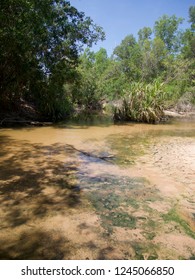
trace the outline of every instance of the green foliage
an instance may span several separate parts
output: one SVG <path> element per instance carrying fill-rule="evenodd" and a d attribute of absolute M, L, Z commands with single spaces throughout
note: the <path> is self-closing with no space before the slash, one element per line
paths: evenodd
<path fill-rule="evenodd" d="M 145 40 L 142 44 L 142 66 L 141 64 L 142 70 L 141 72 L 142 80 L 146 82 L 150 82 L 161 75 L 164 70 L 164 65 L 163 63 L 165 58 L 167 54 L 166 48 L 164 42 L 159 38 L 154 38 L 154 40 L 152 41 Z"/>
<path fill-rule="evenodd" d="M 121 69 L 120 62 L 117 62 L 113 60 L 108 60 L 108 65 L 103 74 L 101 75 L 101 79 L 98 80 L 98 91 L 100 91 L 102 96 L 105 100 L 115 100 L 121 98 L 121 93 L 123 90 L 128 81 L 128 80 L 126 76 Z"/>
<path fill-rule="evenodd" d="M 97 84 L 96 83 L 96 79 L 92 72 L 88 71 L 87 72 L 80 70 L 81 80 L 78 91 L 77 90 L 77 95 L 76 97 L 78 105 L 81 105 L 78 107 L 80 107 L 86 110 L 87 109 L 98 109 L 96 107 L 98 104 L 99 97 L 96 95 Z"/>
<path fill-rule="evenodd" d="M 155 32 L 155 36 L 158 37 L 164 42 L 169 53 L 175 53 L 177 52 L 179 48 L 181 43 L 180 40 L 180 35 L 178 29 L 179 23 L 180 25 L 183 21 L 183 19 L 181 18 L 177 18 L 175 15 L 171 16 L 163 15 L 159 20 L 155 22 L 154 30 Z"/>
<path fill-rule="evenodd" d="M 133 35 L 129 35 L 124 38 L 119 46 L 114 49 L 112 57 L 108 58 L 105 50 L 101 49 L 98 53 L 88 54 L 88 59 L 86 54 L 82 57 L 81 70 L 82 74 L 81 83 L 82 94 L 77 95 L 83 103 L 88 104 L 88 98 L 98 105 L 98 100 L 104 100 L 111 104 L 121 104 L 119 107 L 115 106 L 114 113 L 114 119 L 121 120 L 132 120 L 155 123 L 161 120 L 163 116 L 163 108 L 174 105 L 181 95 L 193 88 L 194 74 L 194 59 L 189 60 L 194 57 L 193 44 L 193 30 L 188 30 L 181 35 L 178 29 L 182 19 L 175 16 L 170 16 L 164 15 L 155 23 L 154 30 L 154 36 L 152 39 L 152 29 L 146 26 L 138 32 L 138 43 Z M 83 60 L 84 56 L 88 62 Z"/>
<path fill-rule="evenodd" d="M 195 33 L 191 31 L 193 30 L 187 29 L 184 33 L 182 38 L 183 42 L 182 54 L 184 55 L 184 58 L 190 58 L 195 59 Z"/>
<path fill-rule="evenodd" d="M 109 66 L 110 62 L 107 56 L 107 53 L 105 49 L 101 48 L 97 53 L 92 52 L 88 49 L 81 55 L 80 60 L 80 64 L 77 69 L 80 76 L 80 81 L 76 93 L 75 97 L 75 101 L 78 105 L 84 109 L 97 109 L 101 108 L 101 101 L 105 94 L 104 89 L 104 82 L 103 82 L 106 70 Z"/>
<path fill-rule="evenodd" d="M 63 86 L 67 81 L 67 76 L 71 75 L 72 69 L 77 63 L 79 51 L 83 45 L 87 45 L 91 46 L 92 43 L 104 38 L 104 34 L 101 28 L 95 25 L 91 19 L 85 16 L 83 12 L 78 12 L 76 8 L 72 7 L 69 1 L 55 0 L 45 0 L 41 1 L 33 0 L 2 0 L 0 3 L 0 17 L 1 21 L 0 38 L 1 51 L 0 54 L 0 89 L 1 101 L 3 105 L 10 104 L 20 98 L 26 96 L 33 98 L 40 104 L 42 109 L 46 105 L 46 111 L 51 117 L 55 117 L 55 112 L 58 105 L 64 107 L 60 104 L 66 101 L 67 97 L 63 95 Z M 43 101 L 42 94 L 45 97 Z M 70 81 L 68 76 L 68 83 Z"/>
<path fill-rule="evenodd" d="M 166 94 L 164 90 L 164 85 L 157 80 L 152 83 L 148 84 L 140 83 L 142 82 L 136 83 L 131 83 L 129 90 L 125 94 L 123 99 L 122 106 L 114 107 L 114 120 L 121 120 L 128 121 L 128 120 L 141 122 L 154 123 L 160 121 L 163 116 L 163 105 L 166 99 Z"/>
<path fill-rule="evenodd" d="M 133 36 L 127 36 L 118 47 L 116 47 L 113 53 L 117 63 L 125 77 L 121 91 L 118 95 L 122 101 L 122 105 L 114 108 L 114 118 L 124 120 L 132 120 L 148 122 L 154 122 L 159 121 L 162 117 L 164 108 L 172 105 L 186 92 L 190 92 L 194 91 L 194 57 L 195 51 L 194 47 L 193 14 L 193 7 L 189 9 L 190 22 L 192 23 L 191 28 L 182 34 L 179 30 L 179 26 L 184 19 L 178 18 L 174 15 L 170 16 L 165 15 L 155 22 L 153 40 L 152 37 L 152 30 L 146 26 L 138 32 L 138 44 Z M 161 87 L 158 81 L 163 81 L 164 85 Z M 121 81 L 120 74 L 117 80 Z M 131 85 L 129 89 L 129 82 Z"/>
<path fill-rule="evenodd" d="M 194 31 L 195 31 L 195 6 L 191 6 L 189 9 L 189 21 L 191 24 L 191 30 Z"/>
<path fill-rule="evenodd" d="M 191 24 L 191 28 L 186 30 L 184 33 L 182 38 L 183 42 L 183 47 L 182 52 L 185 58 L 190 58 L 194 60 L 195 58 L 195 6 L 191 6 L 189 9 L 189 21 Z"/>
<path fill-rule="evenodd" d="M 153 30 L 149 27 L 144 27 L 138 31 L 138 40 L 132 35 L 127 35 L 114 50 L 112 56 L 108 57 L 106 50 L 102 48 L 96 53 L 87 48 L 81 53 L 83 47 L 89 47 L 99 39 L 103 40 L 105 35 L 101 28 L 82 12 L 71 6 L 70 2 L 65 0 L 0 0 L 0 42 L 1 46 L 0 59 L 0 106 L 10 111 L 22 100 L 28 100 L 33 101 L 40 111 L 49 119 L 58 120 L 72 115 L 75 109 L 93 110 L 102 108 L 102 104 L 113 103 L 123 103 L 119 108 L 115 108 L 114 119 L 150 122 L 159 121 L 163 114 L 163 107 L 172 105 L 184 94 L 189 92 L 193 103 L 194 101 L 195 73 L 195 6 L 189 7 L 189 21 L 191 26 L 182 33 L 178 28 L 184 19 L 174 16 L 164 15 L 155 22 Z M 163 82 L 164 86 L 159 82 Z"/>
<path fill-rule="evenodd" d="M 181 56 L 176 59 L 172 58 L 171 60 L 170 56 L 168 61 L 168 58 L 164 60 L 164 64 L 166 68 L 166 72 L 164 74 L 164 79 L 166 83 L 168 86 L 173 88 L 173 94 L 176 94 L 178 98 L 183 94 L 185 93 L 187 89 L 190 85 L 192 81 L 191 80 L 191 75 L 189 70 L 191 67 L 191 61 L 187 59 L 184 60 Z"/>
<path fill-rule="evenodd" d="M 118 60 L 122 72 L 125 74 L 129 81 L 130 80 L 137 80 L 139 79 L 141 74 L 140 72 L 141 56 L 141 51 L 140 47 L 133 35 L 128 35 L 122 41 L 120 45 L 115 48 L 113 52 L 114 58 L 117 62 Z"/>
<path fill-rule="evenodd" d="M 140 29 L 138 33 L 139 40 L 139 44 L 142 45 L 146 40 L 150 40 L 151 39 L 152 31 L 150 27 L 145 27 L 141 29 Z"/>

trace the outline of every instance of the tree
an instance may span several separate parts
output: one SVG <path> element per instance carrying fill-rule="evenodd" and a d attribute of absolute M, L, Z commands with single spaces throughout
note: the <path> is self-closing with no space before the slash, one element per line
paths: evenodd
<path fill-rule="evenodd" d="M 115 100 L 120 99 L 126 86 L 129 82 L 127 78 L 127 77 L 123 71 L 121 71 L 121 67 L 120 62 L 110 59 L 108 60 L 108 65 L 107 67 L 101 76 L 101 80 L 99 80 L 98 85 L 98 90 L 101 91 L 101 96 L 106 100 Z"/>
<path fill-rule="evenodd" d="M 129 80 L 132 79 L 139 79 L 140 75 L 141 54 L 141 50 L 139 45 L 133 35 L 127 35 L 122 41 L 120 45 L 115 48 L 113 52 L 113 56 L 116 61 L 120 62 L 121 71 L 123 71 L 126 76 Z"/>
<path fill-rule="evenodd" d="M 154 81 L 152 80 L 161 76 L 165 70 L 165 66 L 164 62 L 168 56 L 166 47 L 164 43 L 160 38 L 156 37 L 152 40 L 145 40 L 142 45 L 142 69 L 141 73 L 142 81 L 149 82 Z"/>
<path fill-rule="evenodd" d="M 177 18 L 175 15 L 171 16 L 163 15 L 159 20 L 155 22 L 154 30 L 155 36 L 160 38 L 164 43 L 169 53 L 177 53 L 179 49 L 181 42 L 180 37 L 181 37 L 178 30 L 179 24 L 180 24 L 184 21 L 183 20 L 182 18 Z"/>
<path fill-rule="evenodd" d="M 140 29 L 138 33 L 138 42 L 140 46 L 142 55 L 141 66 L 141 76 L 142 80 L 146 82 L 150 82 L 155 78 L 162 72 L 163 68 L 163 60 L 167 54 L 165 44 L 159 37 L 155 37 L 152 41 L 151 37 L 152 33 L 152 29 L 148 27 L 143 27 L 145 28 Z"/>
<path fill-rule="evenodd" d="M 191 6 L 189 9 L 189 21 L 191 24 L 191 30 L 194 31 L 195 31 L 195 6 Z"/>
<path fill-rule="evenodd" d="M 101 107 L 101 101 L 105 93 L 104 90 L 104 84 L 105 86 L 104 79 L 105 75 L 104 74 L 110 63 L 106 50 L 102 48 L 96 53 L 92 52 L 88 47 L 80 57 L 80 63 L 78 67 L 78 71 L 80 75 L 80 80 L 75 97 L 75 101 L 79 104 L 79 106 L 85 109 L 96 109 Z"/>
<path fill-rule="evenodd" d="M 94 68 L 95 66 L 95 70 L 100 78 L 101 75 L 106 69 L 108 65 L 109 61 L 106 49 L 102 48 L 101 47 L 99 51 L 95 53 L 95 63 Z"/>
<path fill-rule="evenodd" d="M 185 58 L 189 58 L 191 59 L 195 58 L 195 6 L 191 6 L 189 9 L 189 21 L 191 24 L 191 28 L 186 29 L 186 30 L 183 35 L 182 40 L 183 38 L 183 47 L 182 52 Z"/>
<path fill-rule="evenodd" d="M 96 83 L 96 79 L 94 69 L 95 57 L 95 53 L 88 48 L 86 48 L 83 54 L 80 55 L 80 62 L 77 68 L 77 69 L 79 76 L 79 80 L 77 85 L 77 89 L 75 90 L 74 101 L 78 106 L 83 108 L 86 109 L 93 107 L 93 102 L 95 98 Z"/>
<path fill-rule="evenodd" d="M 195 36 L 195 6 L 191 6 L 189 9 L 189 21 L 191 24 L 190 28 L 186 29 L 186 30 L 183 35 L 183 44 L 182 53 L 184 60 L 184 62 L 187 67 L 187 69 L 185 69 L 185 75 L 188 75 L 188 79 L 184 78 L 188 81 L 189 91 L 194 92 L 195 82 Z M 193 94 L 193 100 L 195 100 L 194 93 Z M 190 88 L 191 86 L 191 90 Z"/>
<path fill-rule="evenodd" d="M 0 44 L 1 48 L 0 57 L 0 88 L 1 94 L 0 101 L 4 103 L 9 104 L 26 95 L 35 98 L 42 104 L 42 108 L 49 114 L 55 115 L 56 106 L 66 98 L 63 86 L 65 82 L 70 82 L 76 65 L 78 61 L 79 53 L 83 45 L 90 45 L 100 39 L 104 39 L 104 34 L 101 28 L 95 24 L 89 17 L 85 17 L 84 13 L 71 6 L 70 1 L 60 0 L 1 0 L 0 5 L 0 19 L 1 23 L 0 36 Z"/>
<path fill-rule="evenodd" d="M 149 27 L 145 27 L 141 29 L 138 31 L 138 41 L 141 46 L 142 46 L 147 39 L 148 42 L 151 38 L 152 33 L 152 29 Z"/>

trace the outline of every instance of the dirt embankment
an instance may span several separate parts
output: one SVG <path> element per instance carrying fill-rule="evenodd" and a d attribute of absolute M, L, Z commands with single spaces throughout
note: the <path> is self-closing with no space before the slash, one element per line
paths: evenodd
<path fill-rule="evenodd" d="M 193 94 L 191 93 L 186 93 L 181 97 L 173 107 L 164 111 L 165 115 L 166 116 L 170 118 L 191 118 L 195 117 L 195 104 L 193 104 Z"/>
<path fill-rule="evenodd" d="M 37 109 L 34 103 L 30 102 L 26 102 L 22 98 L 11 111 L 11 109 L 2 109 L 1 113 L 0 114 L 0 127 L 5 127 L 26 126 L 31 125 L 36 126 L 40 126 L 49 125 L 53 123 L 48 121 Z"/>

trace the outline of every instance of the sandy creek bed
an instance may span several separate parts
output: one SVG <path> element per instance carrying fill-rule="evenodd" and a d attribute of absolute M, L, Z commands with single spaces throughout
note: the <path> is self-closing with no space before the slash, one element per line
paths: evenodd
<path fill-rule="evenodd" d="M 35 128 L 1 129 L 0 134 L 0 259 L 191 259 L 195 259 L 195 121 L 187 122 L 181 121 L 173 124 L 159 125 L 128 124 L 124 125 L 114 125 L 107 123 L 91 125 L 62 125 L 53 127 Z"/>

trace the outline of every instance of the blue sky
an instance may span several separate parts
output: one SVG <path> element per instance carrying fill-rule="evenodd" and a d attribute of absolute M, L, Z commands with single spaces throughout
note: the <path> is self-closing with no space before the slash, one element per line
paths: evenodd
<path fill-rule="evenodd" d="M 174 14 L 178 17 L 186 18 L 181 28 L 185 28 L 189 27 L 188 20 L 188 11 L 189 7 L 195 5 L 195 0 L 70 0 L 71 5 L 75 7 L 80 11 L 84 12 L 86 16 L 90 16 L 96 24 L 100 25 L 104 30 L 106 34 L 106 41 L 100 42 L 95 46 L 93 46 L 93 50 L 96 51 L 101 47 L 105 48 L 110 56 L 115 47 L 124 39 L 127 34 L 132 34 L 136 37 L 139 30 L 144 27 L 149 27 L 153 28 L 155 21 L 159 19 L 162 15 L 166 14 L 170 16 Z"/>

